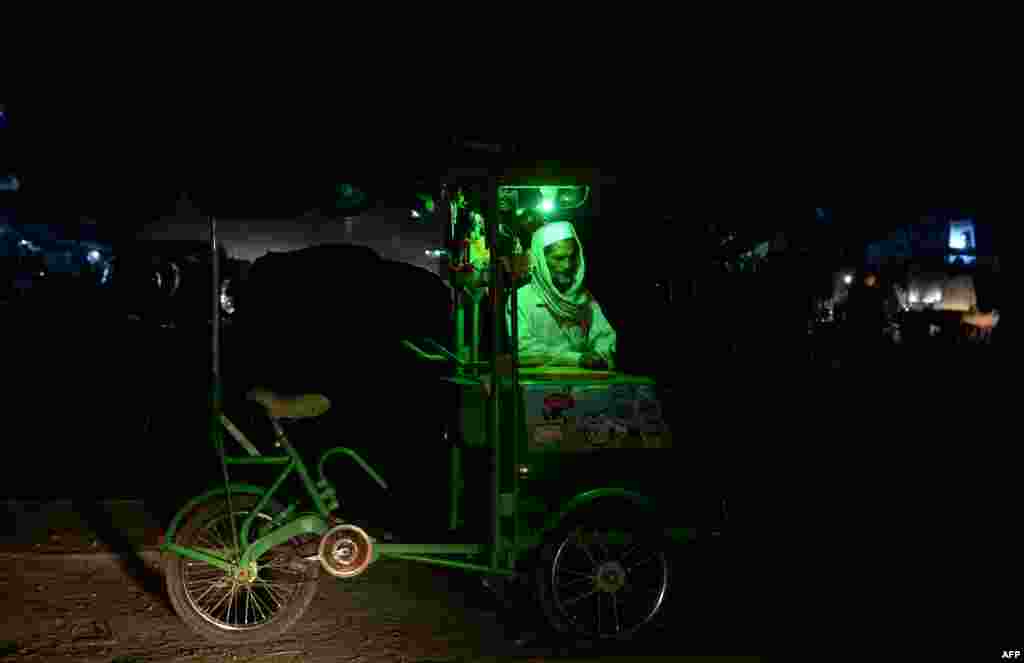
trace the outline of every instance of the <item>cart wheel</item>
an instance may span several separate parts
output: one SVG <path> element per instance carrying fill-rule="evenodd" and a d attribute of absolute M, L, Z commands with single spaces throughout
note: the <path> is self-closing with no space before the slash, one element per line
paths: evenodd
<path fill-rule="evenodd" d="M 668 591 L 670 574 L 669 549 L 665 539 L 639 517 L 632 517 L 617 509 L 608 513 L 608 522 L 602 522 L 600 513 L 559 530 L 541 550 L 537 579 L 540 603 L 549 624 L 557 632 L 592 641 L 608 641 L 629 639 L 655 618 L 663 609 Z"/>
<path fill-rule="evenodd" d="M 192 630 L 216 644 L 233 645 L 258 643 L 279 637 L 300 619 L 315 597 L 320 570 L 320 564 L 307 562 L 296 555 L 293 546 L 287 544 L 271 549 L 256 561 L 256 575 L 243 580 L 203 562 L 168 553 L 164 555 L 164 568 L 168 592 L 175 611 Z M 226 548 L 232 536 L 226 497 L 219 497 L 203 505 L 189 515 L 175 540 L 185 547 Z M 259 498 L 252 495 L 232 496 L 237 531 Z M 259 513 L 255 524 L 272 519 L 271 514 Z"/>

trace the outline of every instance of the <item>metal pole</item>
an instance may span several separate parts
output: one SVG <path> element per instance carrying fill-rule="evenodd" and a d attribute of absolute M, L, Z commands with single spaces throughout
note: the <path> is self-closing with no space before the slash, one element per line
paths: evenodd
<path fill-rule="evenodd" d="M 221 379 L 219 359 L 220 347 L 220 278 L 219 249 L 217 239 L 215 217 L 210 216 L 210 236 L 212 279 L 212 315 L 211 319 L 212 337 L 212 359 L 211 434 L 220 459 L 225 483 L 226 497 L 229 509 L 229 518 L 233 540 L 237 544 L 239 540 L 235 522 L 229 478 L 224 450 L 222 429 L 220 419 L 222 407 Z"/>
<path fill-rule="evenodd" d="M 479 352 L 481 339 L 480 335 L 482 307 L 483 300 L 485 296 L 481 285 L 471 290 L 471 294 L 473 302 L 472 321 L 472 341 L 470 351 L 470 358 L 471 362 L 475 363 L 479 361 Z"/>
<path fill-rule="evenodd" d="M 489 404 L 491 413 L 489 430 L 492 449 L 492 526 L 491 567 L 498 567 L 503 555 L 501 496 L 502 446 L 500 420 L 500 400 L 502 396 L 502 380 L 498 368 L 503 312 L 501 285 L 501 271 L 499 263 L 497 240 L 497 208 L 496 181 L 493 176 L 488 179 L 488 214 L 487 225 L 488 243 L 491 254 L 490 267 L 493 298 L 492 311 L 491 377 L 492 383 L 491 399 Z"/>
<path fill-rule="evenodd" d="M 449 508 L 449 530 L 453 531 L 458 528 L 459 520 L 459 500 L 461 492 L 461 457 L 460 448 L 452 438 L 452 434 L 446 431 L 444 435 L 449 448 L 450 463 Z"/>
<path fill-rule="evenodd" d="M 453 353 L 459 360 L 464 359 L 465 337 L 465 293 L 451 267 L 455 266 L 455 218 L 450 199 L 448 183 L 442 181 L 439 205 L 443 211 L 444 221 L 442 225 L 442 247 L 447 250 L 440 262 L 441 277 L 447 281 L 451 287 L 453 296 L 453 321 L 454 325 L 453 346 Z M 461 408 L 465 406 L 461 387 L 456 387 L 455 398 L 455 419 L 450 428 L 444 433 L 449 447 L 450 464 L 449 487 L 449 530 L 457 530 L 460 519 L 460 500 L 462 496 L 462 468 L 461 449 L 454 438 L 461 434 Z M 456 376 L 465 373 L 463 366 L 457 363 L 455 369 Z"/>
<path fill-rule="evenodd" d="M 453 353 L 460 359 L 466 359 L 465 318 L 465 291 L 459 284 L 459 276 L 450 268 L 456 266 L 455 232 L 457 217 L 457 208 L 454 208 L 449 191 L 449 183 L 442 183 L 440 206 L 445 210 L 446 220 L 443 224 L 443 245 L 447 250 L 446 259 L 441 259 L 442 278 L 446 279 L 452 288 L 454 304 L 454 320 Z M 464 370 L 461 366 L 457 366 L 456 371 L 461 374 Z"/>
<path fill-rule="evenodd" d="M 510 318 L 509 342 L 513 368 L 512 367 L 511 387 L 512 399 L 509 415 L 511 423 L 510 456 L 510 464 L 512 468 L 511 489 L 514 510 L 510 537 L 513 542 L 513 551 L 518 550 L 518 537 L 521 530 L 519 520 L 519 482 L 520 478 L 518 461 L 519 455 L 520 411 L 519 407 L 520 397 L 518 371 L 518 284 L 514 277 L 510 277 L 510 305 L 511 311 Z M 514 256 L 510 255 L 510 263 Z"/>
<path fill-rule="evenodd" d="M 214 381 L 215 394 L 219 392 L 220 373 L 219 362 L 220 338 L 220 286 L 220 274 L 219 255 L 216 231 L 216 219 L 210 216 L 210 237 L 212 272 L 212 315 L 211 319 L 212 329 L 212 373 Z"/>
<path fill-rule="evenodd" d="M 465 332 L 465 293 L 463 288 L 456 283 L 453 278 L 453 290 L 455 301 L 455 328 L 454 351 L 455 356 L 462 360 L 466 360 L 465 345 L 466 347 Z M 462 366 L 458 366 L 458 371 L 463 372 Z"/>

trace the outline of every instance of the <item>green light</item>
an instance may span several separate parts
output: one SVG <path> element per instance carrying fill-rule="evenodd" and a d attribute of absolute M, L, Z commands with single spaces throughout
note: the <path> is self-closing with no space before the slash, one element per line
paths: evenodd
<path fill-rule="evenodd" d="M 416 194 L 416 196 L 422 204 L 424 209 L 428 214 L 432 214 L 434 211 L 435 204 L 431 194 L 421 192 Z"/>
<path fill-rule="evenodd" d="M 340 183 L 335 186 L 335 208 L 343 210 L 351 210 L 356 209 L 365 203 L 367 199 L 366 193 L 353 185 L 349 183 Z"/>
<path fill-rule="evenodd" d="M 553 200 L 545 198 L 540 204 L 539 209 L 545 212 L 549 212 L 553 210 L 555 206 Z"/>

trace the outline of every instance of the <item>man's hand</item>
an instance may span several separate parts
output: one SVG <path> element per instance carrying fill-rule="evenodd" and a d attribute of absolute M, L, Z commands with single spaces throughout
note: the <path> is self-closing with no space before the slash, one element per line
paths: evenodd
<path fill-rule="evenodd" d="M 608 362 L 601 356 L 595 353 L 584 353 L 579 360 L 579 366 L 589 370 L 604 370 L 608 368 Z"/>

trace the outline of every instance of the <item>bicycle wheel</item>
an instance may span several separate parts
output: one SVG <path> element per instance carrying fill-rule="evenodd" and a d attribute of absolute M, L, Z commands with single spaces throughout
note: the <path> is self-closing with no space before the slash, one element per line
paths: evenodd
<path fill-rule="evenodd" d="M 669 586 L 670 562 L 665 542 L 656 532 L 635 522 L 623 521 L 612 518 L 591 518 L 556 533 L 543 548 L 537 575 L 540 602 L 549 625 L 556 631 L 594 642 L 629 639 L 646 626 L 663 610 Z"/>
<path fill-rule="evenodd" d="M 216 644 L 233 645 L 258 643 L 279 637 L 299 620 L 311 603 L 317 590 L 321 565 L 298 558 L 293 545 L 285 544 L 271 549 L 257 560 L 257 574 L 244 581 L 206 563 L 169 553 L 163 556 L 167 588 L 174 610 L 192 630 Z M 176 542 L 182 546 L 221 549 L 229 559 L 238 559 L 239 553 L 230 543 L 232 530 L 226 497 L 218 497 L 189 515 L 176 537 Z M 251 495 L 232 496 L 235 513 L 235 531 L 240 531 L 242 522 L 257 503 L 259 497 Z M 272 514 L 260 512 L 253 526 L 271 519 Z"/>

